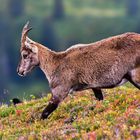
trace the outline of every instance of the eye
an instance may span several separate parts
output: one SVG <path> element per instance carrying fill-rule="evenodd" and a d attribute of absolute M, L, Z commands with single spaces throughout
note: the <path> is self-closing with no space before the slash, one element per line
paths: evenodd
<path fill-rule="evenodd" d="M 23 58 L 26 59 L 28 55 L 27 54 L 23 54 Z"/>

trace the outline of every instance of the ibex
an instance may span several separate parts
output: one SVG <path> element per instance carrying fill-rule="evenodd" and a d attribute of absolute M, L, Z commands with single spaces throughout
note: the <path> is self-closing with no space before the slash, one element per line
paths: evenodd
<path fill-rule="evenodd" d="M 95 95 L 98 100 L 103 100 L 103 95 L 101 89 L 108 88 L 112 88 L 123 84 L 128 81 L 132 83 L 136 87 L 140 90 L 140 35 L 136 33 L 124 33 L 124 34 L 108 38 L 94 43 L 88 44 L 81 44 L 75 45 L 65 51 L 60 52 L 56 52 L 51 50 L 44 46 L 28 38 L 27 33 L 32 29 L 28 27 L 30 26 L 28 22 L 24 27 L 22 32 L 21 43 L 21 50 L 20 48 L 21 56 L 21 61 L 17 69 L 19 75 L 24 76 L 31 71 L 34 67 L 39 66 L 46 76 L 49 82 L 49 84 L 52 93 L 52 97 L 47 106 L 42 113 L 41 120 L 47 118 L 58 106 L 60 102 L 64 100 L 70 92 L 83 90 L 88 89 L 92 89 Z"/>

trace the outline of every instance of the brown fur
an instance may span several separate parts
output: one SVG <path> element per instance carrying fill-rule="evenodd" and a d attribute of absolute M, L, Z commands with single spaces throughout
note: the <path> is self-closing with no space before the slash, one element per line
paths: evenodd
<path fill-rule="evenodd" d="M 58 84 L 61 85 L 65 85 L 67 82 L 69 87 L 71 82 L 72 84 L 70 88 L 77 85 L 78 84 L 85 84 L 90 86 L 93 88 L 106 88 L 112 86 L 116 87 L 116 84 L 119 84 L 125 75 L 126 74 L 132 70 L 139 66 L 139 62 L 136 62 L 137 59 L 139 59 L 140 53 L 140 41 L 136 41 L 135 39 L 138 35 L 139 34 L 131 33 L 127 33 L 122 35 L 113 37 L 103 40 L 99 42 L 88 45 L 86 45 L 83 47 L 73 48 L 63 52 L 58 53 L 50 51 L 49 50 L 44 48 L 43 53 L 41 50 L 39 56 L 41 56 L 40 66 L 43 71 L 45 71 L 46 75 L 48 75 L 47 78 L 51 79 L 50 83 L 51 87 L 55 87 L 57 85 L 55 81 L 59 81 Z M 49 58 L 47 55 L 45 54 L 49 54 Z"/>
<path fill-rule="evenodd" d="M 43 112 L 41 118 L 44 119 L 56 109 L 58 105 L 70 92 L 75 91 L 86 89 L 93 89 L 95 95 L 99 100 L 103 99 L 101 89 L 104 88 L 110 88 L 115 87 L 124 83 L 125 82 L 129 81 L 138 88 L 140 88 L 140 75 L 139 77 L 140 71 L 140 35 L 136 33 L 127 33 L 109 38 L 93 43 L 89 44 L 81 44 L 73 46 L 65 51 L 61 52 L 55 52 L 40 44 L 31 40 L 28 38 L 26 39 L 30 46 L 30 49 L 22 45 L 22 50 L 27 50 L 32 52 L 32 47 L 37 47 L 38 52 L 36 54 L 38 57 L 38 65 L 42 70 L 45 74 L 49 82 L 50 87 L 52 91 L 52 98 L 49 104 Z M 24 44 L 24 42 L 21 43 Z"/>

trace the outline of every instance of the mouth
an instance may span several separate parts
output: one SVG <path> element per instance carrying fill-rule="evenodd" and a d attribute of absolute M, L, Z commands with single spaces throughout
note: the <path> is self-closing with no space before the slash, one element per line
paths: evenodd
<path fill-rule="evenodd" d="M 22 77 L 25 77 L 26 76 L 26 72 L 20 73 L 18 71 L 18 75 Z"/>

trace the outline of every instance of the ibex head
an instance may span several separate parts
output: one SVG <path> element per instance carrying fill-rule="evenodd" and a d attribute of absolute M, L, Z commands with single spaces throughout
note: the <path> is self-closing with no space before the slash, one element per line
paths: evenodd
<path fill-rule="evenodd" d="M 35 42 L 28 38 L 27 35 L 27 33 L 33 28 L 29 28 L 29 22 L 27 22 L 24 27 L 22 32 L 21 43 L 21 50 L 20 48 L 21 56 L 21 60 L 18 66 L 17 71 L 20 76 L 24 76 L 29 72 L 36 66 L 39 65 L 38 53 L 38 49 L 36 45 L 35 46 Z"/>

